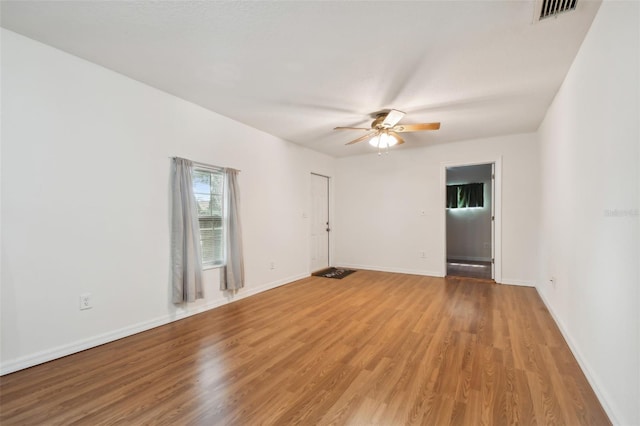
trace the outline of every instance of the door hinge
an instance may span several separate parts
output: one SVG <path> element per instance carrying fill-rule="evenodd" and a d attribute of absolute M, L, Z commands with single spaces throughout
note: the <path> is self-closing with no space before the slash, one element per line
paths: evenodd
<path fill-rule="evenodd" d="M 491 220 L 494 221 L 495 220 L 495 216 L 491 216 Z"/>
<path fill-rule="evenodd" d="M 495 260 L 493 257 L 491 260 L 492 265 L 493 264 L 495 264 Z"/>

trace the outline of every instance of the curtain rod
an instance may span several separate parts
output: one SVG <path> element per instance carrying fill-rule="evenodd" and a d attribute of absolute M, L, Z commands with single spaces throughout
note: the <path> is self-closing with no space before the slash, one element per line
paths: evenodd
<path fill-rule="evenodd" d="M 204 163 L 198 162 L 181 157 L 178 157 L 174 156 L 168 158 L 172 159 L 181 158 L 192 162 L 194 165 L 204 167 L 216 169 L 226 169 L 231 167 L 224 167 L 216 166 Z M 232 168 L 238 172 L 241 172 L 241 170 Z"/>

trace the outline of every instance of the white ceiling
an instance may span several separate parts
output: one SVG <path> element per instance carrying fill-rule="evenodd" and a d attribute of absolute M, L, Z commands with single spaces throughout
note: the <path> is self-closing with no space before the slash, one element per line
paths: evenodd
<path fill-rule="evenodd" d="M 375 2 L 279 1 L 1 1 L 2 26 L 116 71 L 258 129 L 336 157 L 359 154 L 374 150 L 367 144 L 343 145 L 361 133 L 331 130 L 336 126 L 369 126 L 371 113 L 387 108 L 397 108 L 408 113 L 400 123 L 441 121 L 440 131 L 405 134 L 407 143 L 394 149 L 407 149 L 431 144 L 536 130 L 560 85 L 598 9 L 600 1 L 579 0 L 576 11 L 533 24 L 535 1 L 379 1 Z"/>

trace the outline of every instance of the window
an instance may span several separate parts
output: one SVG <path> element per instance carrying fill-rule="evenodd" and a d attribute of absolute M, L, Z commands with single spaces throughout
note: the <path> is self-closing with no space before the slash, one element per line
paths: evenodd
<path fill-rule="evenodd" d="M 196 201 L 199 222 L 202 263 L 203 267 L 212 267 L 224 265 L 224 241 L 223 190 L 224 176 L 222 171 L 195 168 L 193 174 L 193 188 Z"/>
<path fill-rule="evenodd" d="M 484 207 L 484 183 L 468 183 L 470 184 L 454 185 L 447 185 L 447 208 L 463 208 Z"/>

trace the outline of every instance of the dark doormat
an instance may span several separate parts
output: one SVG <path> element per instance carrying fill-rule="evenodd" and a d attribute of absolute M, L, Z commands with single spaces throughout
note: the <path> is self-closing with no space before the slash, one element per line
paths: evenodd
<path fill-rule="evenodd" d="M 321 277 L 337 279 L 341 279 L 357 271 L 356 270 L 352 270 L 340 268 L 331 267 L 314 273 L 311 275 Z"/>

